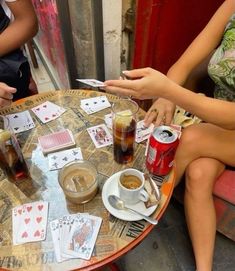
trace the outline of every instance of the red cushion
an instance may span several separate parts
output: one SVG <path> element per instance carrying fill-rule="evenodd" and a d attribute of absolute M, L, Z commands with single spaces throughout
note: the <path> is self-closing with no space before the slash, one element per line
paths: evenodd
<path fill-rule="evenodd" d="M 229 170 L 225 170 L 217 180 L 214 187 L 213 194 L 220 198 L 229 202 L 235 205 L 235 171 Z"/>

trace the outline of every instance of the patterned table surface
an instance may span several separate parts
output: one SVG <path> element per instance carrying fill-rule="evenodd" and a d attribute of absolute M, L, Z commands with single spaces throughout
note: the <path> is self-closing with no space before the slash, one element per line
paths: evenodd
<path fill-rule="evenodd" d="M 143 220 L 132 222 L 122 221 L 112 216 L 104 207 L 101 195 L 102 188 L 106 180 L 115 173 L 130 166 L 145 172 L 145 142 L 136 146 L 134 162 L 123 166 L 114 162 L 112 146 L 96 149 L 86 130 L 89 127 L 104 123 L 104 115 L 111 112 L 109 108 L 88 116 L 80 107 L 80 100 L 86 98 L 106 95 L 111 104 L 120 99 L 114 95 L 88 90 L 61 90 L 36 95 L 23 99 L 0 111 L 0 114 L 4 115 L 27 110 L 46 101 L 50 101 L 65 108 L 66 112 L 57 119 L 44 124 L 39 121 L 31 111 L 30 112 L 36 125 L 34 129 L 18 134 L 19 140 L 27 163 L 30 168 L 31 180 L 24 180 L 16 185 L 8 181 L 2 173 L 0 180 L 0 242 L 1 246 L 0 253 L 0 267 L 12 270 L 64 270 L 94 270 L 116 259 L 129 251 L 144 239 L 154 227 Z M 38 137 L 53 132 L 58 131 L 64 128 L 70 129 L 74 136 L 77 146 L 81 147 L 83 158 L 90 161 L 97 167 L 99 182 L 99 192 L 93 200 L 83 205 L 73 205 L 67 202 L 58 183 L 58 171 L 49 171 L 47 160 L 43 155 L 38 144 Z M 85 212 L 102 218 L 102 225 L 96 243 L 93 255 L 89 261 L 78 259 L 68 260 L 61 263 L 56 262 L 51 234 L 49 227 L 49 222 L 64 215 L 79 212 Z M 12 246 L 12 226 L 11 211 L 14 206 L 38 200 L 49 201 L 48 225 L 47 236 L 45 241 Z M 174 185 L 174 171 L 172 171 L 161 189 L 162 195 L 160 203 L 152 217 L 160 219 L 166 208 L 171 197 Z M 145 112 L 140 109 L 138 118 L 143 119 Z"/>

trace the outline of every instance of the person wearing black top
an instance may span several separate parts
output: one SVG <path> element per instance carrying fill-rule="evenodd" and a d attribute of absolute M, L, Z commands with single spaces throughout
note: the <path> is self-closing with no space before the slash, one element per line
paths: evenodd
<path fill-rule="evenodd" d="M 31 0 L 5 0 L 7 1 L 0 0 L 0 106 L 4 106 L 9 105 L 12 101 L 29 96 L 29 88 L 30 76 L 31 76 L 29 64 L 26 57 L 25 57 L 21 48 L 26 42 L 36 35 L 38 28 L 38 22 Z M 13 21 L 7 16 L 5 7 L 8 7 L 10 12 L 13 17 Z"/>

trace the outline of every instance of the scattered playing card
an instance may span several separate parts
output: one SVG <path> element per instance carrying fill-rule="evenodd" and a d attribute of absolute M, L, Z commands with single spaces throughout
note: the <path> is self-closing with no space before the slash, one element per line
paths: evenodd
<path fill-rule="evenodd" d="M 47 220 L 48 210 L 48 202 L 40 201 L 29 203 L 19 206 L 12 209 L 12 213 L 13 243 L 15 245 L 21 244 L 29 242 L 34 242 L 44 240 L 46 237 Z"/>
<path fill-rule="evenodd" d="M 93 251 L 98 234 L 101 225 L 102 219 L 99 217 L 88 215 L 84 216 L 83 214 L 82 216 L 76 217 L 70 231 L 68 241 L 66 245 L 65 246 L 65 251 L 66 253 L 75 257 L 84 259 L 89 260 Z"/>
<path fill-rule="evenodd" d="M 59 223 L 59 219 L 56 219 L 52 221 L 51 220 L 50 225 L 51 231 L 53 243 L 54 245 L 54 249 L 57 262 L 61 262 L 67 259 L 62 257 L 60 253 L 60 236 L 59 231 L 60 233 Z"/>
<path fill-rule="evenodd" d="M 137 143 L 139 143 L 149 138 L 149 137 L 153 131 L 154 127 L 153 123 L 152 125 L 151 123 L 149 127 L 145 127 L 144 124 L 144 120 L 142 120 L 137 123 L 136 136 L 136 138 L 135 139 Z"/>
<path fill-rule="evenodd" d="M 44 123 L 46 123 L 57 118 L 66 111 L 66 109 L 51 102 L 47 101 L 31 109 L 40 120 Z"/>
<path fill-rule="evenodd" d="M 180 125 L 172 124 L 170 124 L 170 127 L 174 129 L 177 133 L 178 134 L 178 138 L 180 138 L 182 133 L 182 131 L 181 133 L 182 127 Z"/>
<path fill-rule="evenodd" d="M 49 152 L 54 152 L 67 148 L 74 146 L 76 144 L 73 137 L 72 133 L 70 130 L 66 129 L 67 130 L 64 130 L 50 134 L 39 137 L 38 140 L 44 154 L 51 153 Z"/>
<path fill-rule="evenodd" d="M 85 213 L 76 213 L 78 214 L 66 215 L 60 218 L 54 220 L 50 222 L 50 225 L 55 252 L 57 262 L 61 262 L 68 259 L 75 258 L 79 258 L 88 259 L 90 258 L 95 245 L 95 244 L 101 224 L 102 220 L 100 217 L 92 216 Z"/>
<path fill-rule="evenodd" d="M 6 116 L 9 121 L 9 124 L 16 134 L 17 133 L 18 133 L 29 130 L 35 127 L 35 125 L 31 116 L 28 110 L 22 112 L 6 115 Z"/>
<path fill-rule="evenodd" d="M 113 143 L 113 139 L 111 134 L 106 125 L 105 124 L 101 124 L 93 127 L 88 128 L 87 130 L 92 140 L 96 147 L 97 148 L 98 148 L 110 145 Z"/>
<path fill-rule="evenodd" d="M 104 82 L 94 79 L 75 79 L 78 81 L 85 84 L 89 85 L 93 87 L 105 87 Z"/>
<path fill-rule="evenodd" d="M 97 96 L 99 97 L 95 97 L 81 100 L 80 107 L 88 114 L 92 114 L 102 110 L 106 108 L 111 107 L 111 105 L 108 100 L 106 96 Z"/>
<path fill-rule="evenodd" d="M 104 117 L 104 120 L 108 128 L 112 130 L 112 121 L 113 123 L 112 118 L 112 113 L 108 113 L 110 114 L 106 114 Z"/>
<path fill-rule="evenodd" d="M 50 170 L 54 170 L 62 168 L 64 165 L 70 162 L 77 160 L 82 160 L 83 158 L 82 153 L 80 148 L 75 148 L 71 149 L 58 152 L 52 153 L 48 155 L 49 167 Z"/>

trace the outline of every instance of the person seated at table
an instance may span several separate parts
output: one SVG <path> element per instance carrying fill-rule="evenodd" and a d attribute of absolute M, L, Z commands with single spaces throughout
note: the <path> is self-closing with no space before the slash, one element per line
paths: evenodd
<path fill-rule="evenodd" d="M 12 100 L 16 100 L 30 95 L 29 88 L 30 78 L 31 76 L 30 67 L 26 57 L 25 57 L 21 48 L 24 44 L 34 36 L 35 36 L 38 30 L 38 22 L 31 0 L 0 0 L 0 83 L 1 81 L 0 90 L 0 106 L 8 105 Z"/>
<path fill-rule="evenodd" d="M 191 44 L 180 58 L 170 69 L 167 76 L 151 68 L 138 69 L 123 72 L 133 80 L 109 80 L 105 82 L 107 91 L 139 99 L 151 99 L 158 98 L 147 114 L 146 123 L 152 122 L 158 113 L 157 124 L 160 124 L 164 117 L 166 125 L 171 123 L 175 105 L 179 106 L 202 119 L 203 123 L 191 125 L 183 130 L 175 158 L 176 164 L 176 186 L 185 172 L 185 193 L 184 204 L 187 224 L 194 252 L 197 271 L 212 271 L 216 229 L 216 217 L 213 200 L 212 192 L 215 181 L 224 170 L 226 165 L 235 166 L 235 71 L 234 67 L 235 59 L 235 0 L 226 0 L 215 13 L 207 25 Z M 216 86 L 214 93 L 215 98 L 199 95 L 187 89 L 182 86 L 192 70 L 214 51 L 208 67 L 209 74 L 215 82 Z M 158 108 L 158 112 L 153 109 Z"/>

